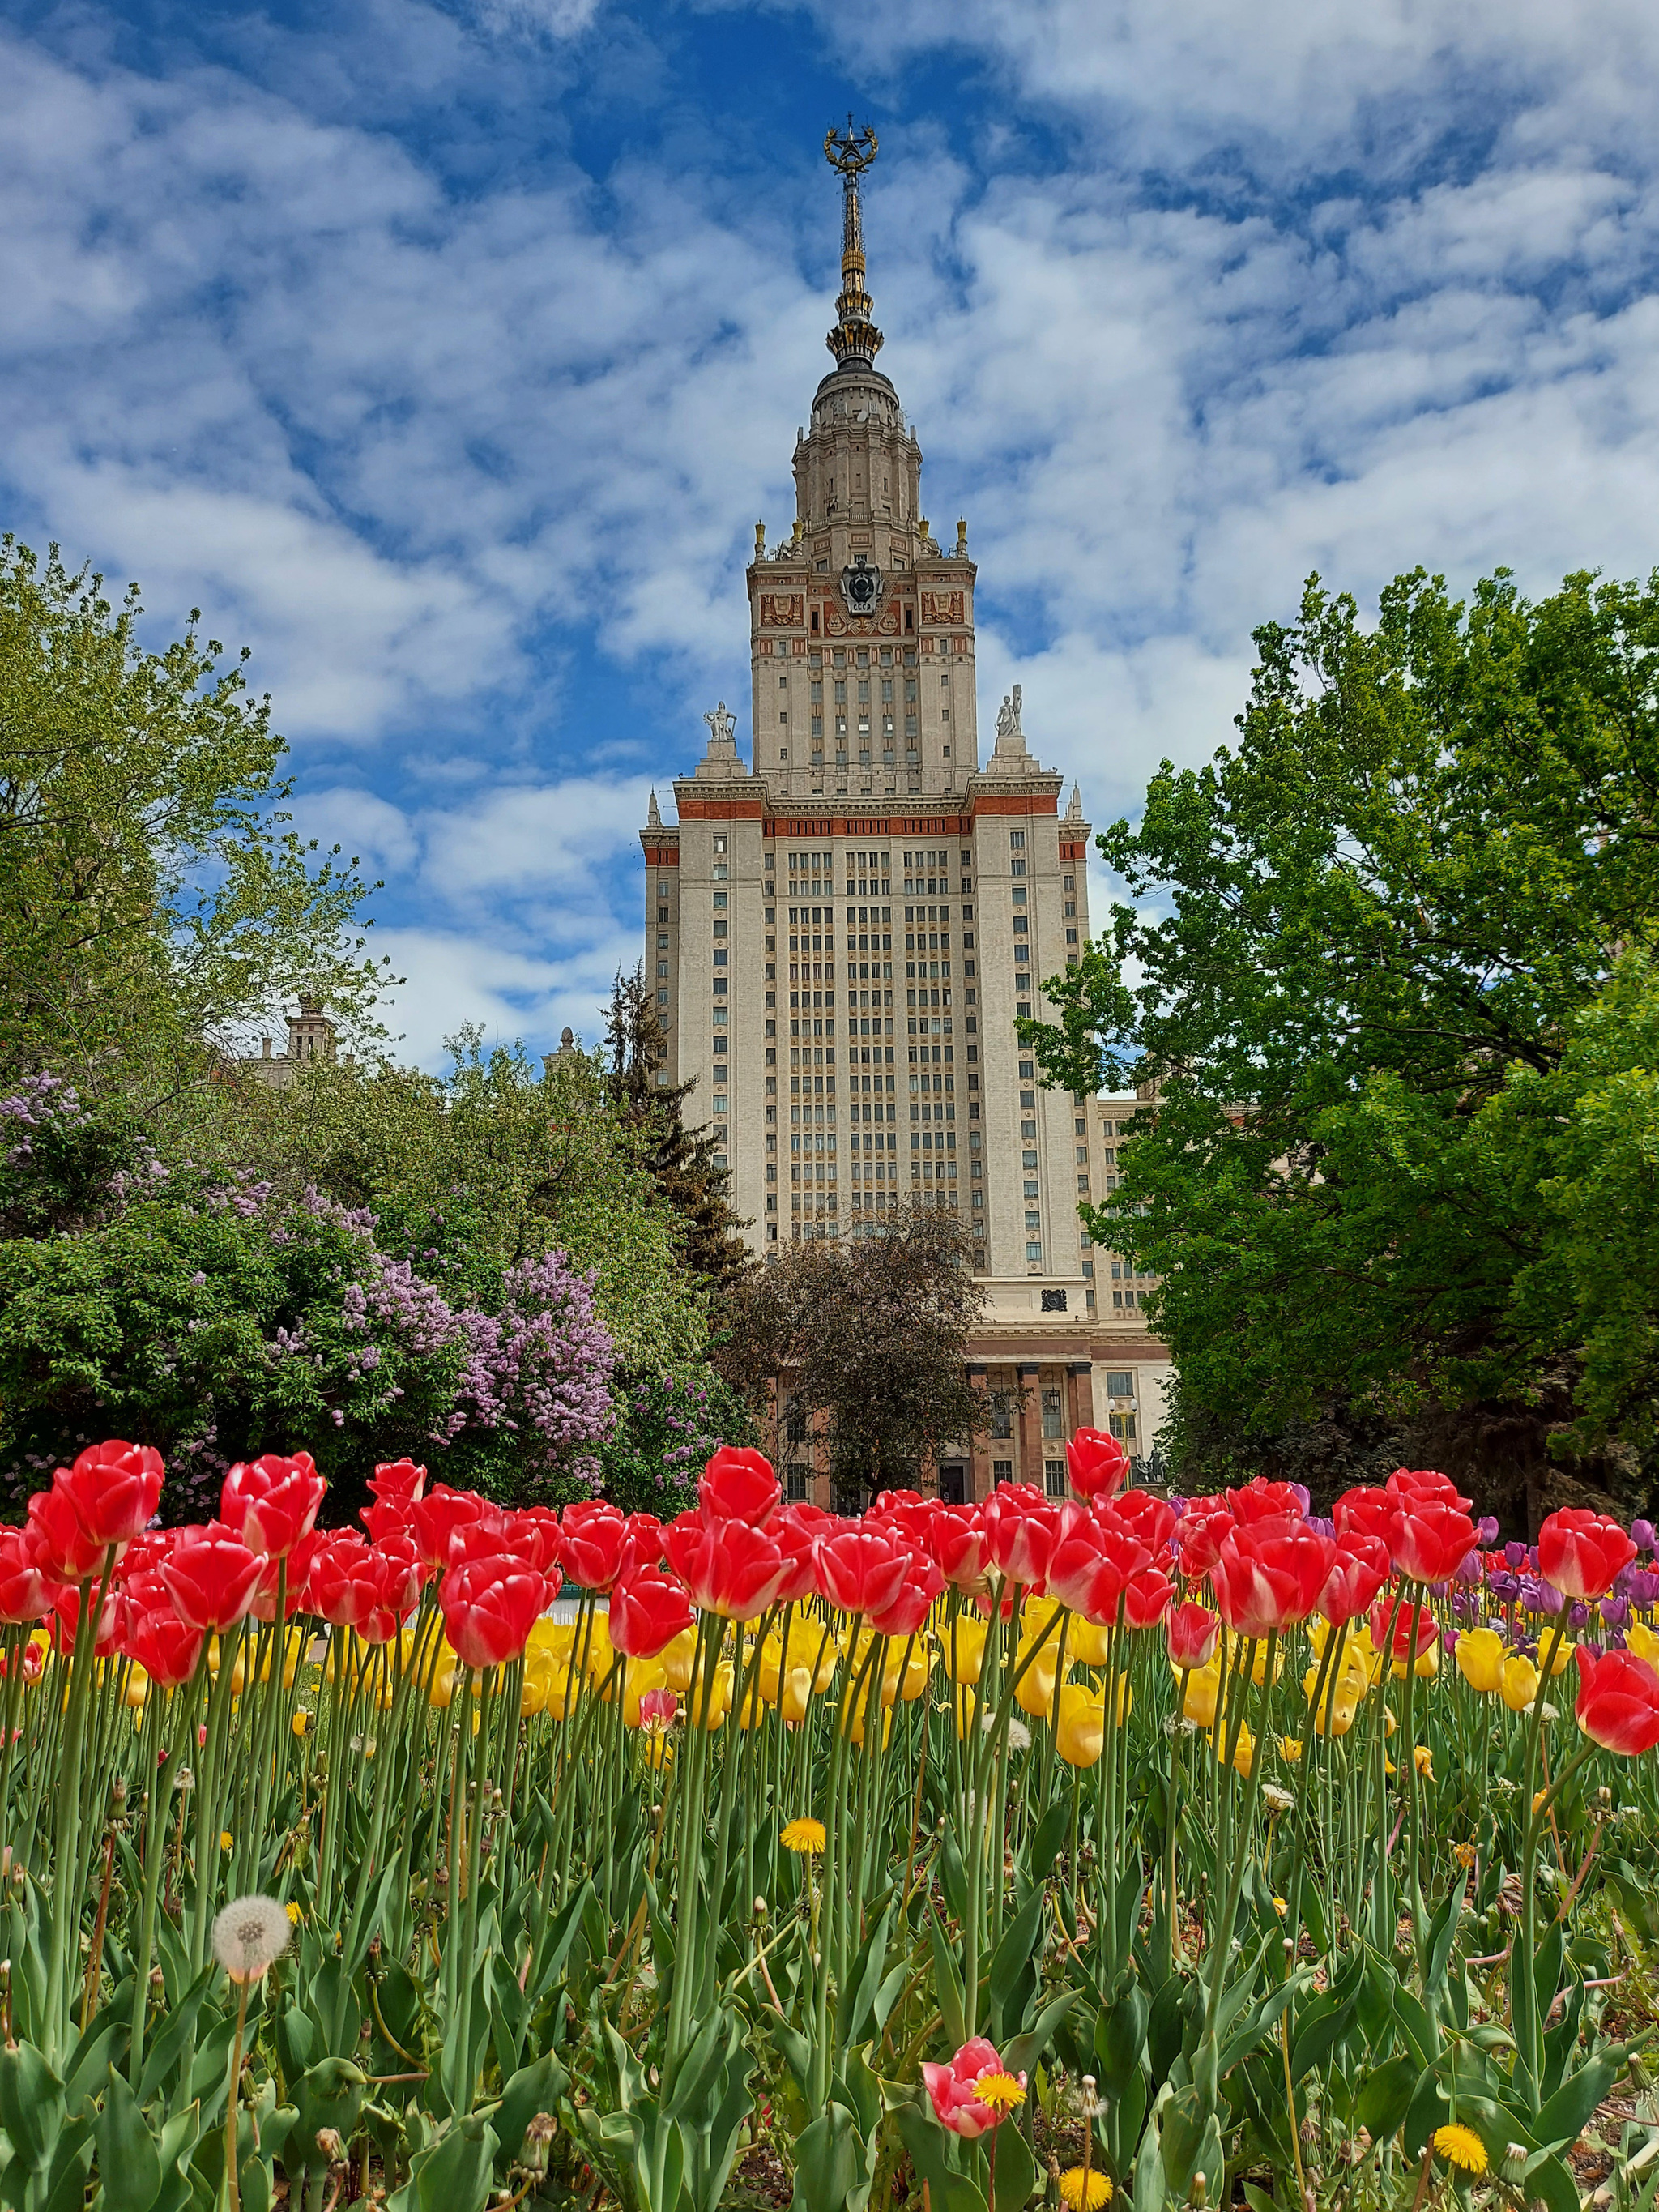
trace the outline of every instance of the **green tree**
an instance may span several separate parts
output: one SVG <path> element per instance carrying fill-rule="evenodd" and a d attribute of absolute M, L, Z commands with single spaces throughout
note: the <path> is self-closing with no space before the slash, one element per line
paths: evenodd
<path fill-rule="evenodd" d="M 647 1158 L 628 1118 L 610 1103 L 597 1055 L 561 1058 L 544 1078 L 520 1047 L 484 1051 L 480 1030 L 470 1027 L 449 1042 L 454 1064 L 443 1078 L 403 1068 L 309 1065 L 294 1086 L 246 1096 L 243 1143 L 249 1161 L 296 1196 L 312 1186 L 344 1206 L 373 1213 L 378 1243 L 457 1298 L 487 1301 L 503 1269 L 557 1249 L 580 1269 L 595 1272 L 598 1307 L 615 1340 L 619 1364 L 629 1373 L 652 1373 L 700 1357 L 707 1335 L 705 1295 L 681 1263 L 678 1218 L 659 1195 Z"/>
<path fill-rule="evenodd" d="M 359 1032 L 373 1031 L 370 1011 L 385 977 L 354 931 L 365 889 L 354 862 L 316 854 L 286 826 L 283 742 L 270 727 L 270 702 L 247 696 L 242 664 L 221 668 L 222 647 L 200 639 L 194 614 L 184 635 L 157 653 L 140 647 L 137 586 L 117 609 L 101 596 L 102 578 L 67 570 L 53 548 L 44 565 L 9 535 L 0 541 L 0 1080 L 52 1069 L 88 1092 L 146 1082 L 169 1094 L 220 1056 L 243 1049 L 256 1020 L 304 985 Z"/>
<path fill-rule="evenodd" d="M 1146 1097 L 1114 1198 L 1085 1213 L 1093 1233 L 1163 1279 L 1154 1312 L 1181 1372 L 1177 1438 L 1189 1477 L 1287 1462 L 1333 1475 L 1389 1449 L 1430 1453 L 1517 1520 L 1579 1480 L 1638 1493 L 1650 1434 L 1650 1368 L 1629 1361 L 1652 1324 L 1646 1273 L 1620 1302 L 1590 1254 L 1595 1218 L 1617 1205 L 1638 1237 L 1654 1224 L 1642 1118 L 1650 1101 L 1626 1054 L 1646 1052 L 1644 963 L 1614 978 L 1651 943 L 1659 903 L 1659 581 L 1600 585 L 1585 574 L 1533 605 L 1500 573 L 1461 605 L 1420 570 L 1388 587 L 1374 628 L 1311 580 L 1296 623 L 1258 630 L 1259 661 L 1236 744 L 1197 771 L 1159 770 L 1138 827 L 1119 821 L 1098 842 L 1130 895 L 1074 973 L 1045 986 L 1060 1020 L 1024 1026 L 1048 1079 L 1074 1091 L 1134 1082 Z"/>
<path fill-rule="evenodd" d="M 728 1202 L 729 1177 L 716 1162 L 716 1141 L 710 1129 L 694 1134 L 684 1126 L 684 1109 L 695 1081 L 669 1087 L 663 1077 L 668 1057 L 668 1040 L 647 986 L 641 964 L 629 975 L 617 972 L 605 1033 L 607 1097 L 626 1122 L 662 1196 L 681 1218 L 684 1263 L 716 1294 L 731 1291 L 755 1265 Z"/>
<path fill-rule="evenodd" d="M 970 1334 L 983 1310 L 985 1293 L 974 1274 L 971 1243 L 956 1216 L 911 1203 L 867 1235 L 793 1244 L 743 1285 L 730 1304 L 730 1338 L 718 1350 L 720 1364 L 766 1419 L 773 1456 L 781 1456 L 780 1419 L 784 1405 L 826 1452 L 832 1490 L 842 1510 L 856 1510 L 883 1488 L 914 1486 L 929 1462 L 989 1429 L 991 1401 L 970 1383 L 966 1367 Z"/>

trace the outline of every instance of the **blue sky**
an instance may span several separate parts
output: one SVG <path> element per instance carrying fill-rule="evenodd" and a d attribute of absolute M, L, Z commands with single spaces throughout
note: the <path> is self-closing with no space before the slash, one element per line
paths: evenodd
<path fill-rule="evenodd" d="M 1659 13 L 1645 0 L 897 0 L 889 6 L 622 6 L 595 0 L 336 0 L 309 7 L 0 5 L 0 524 L 143 585 L 157 641 L 198 604 L 213 635 L 247 645 L 293 749 L 301 825 L 383 875 L 376 934 L 409 981 L 392 1022 L 425 1063 L 463 1019 L 543 1048 L 567 1020 L 591 1037 L 611 970 L 636 957 L 644 798 L 695 761 L 717 695 L 748 720 L 744 567 L 757 516 L 787 527 L 792 441 L 827 359 L 840 216 L 822 133 L 851 106 L 882 134 L 866 222 L 883 359 L 919 429 L 929 514 L 968 517 L 980 575 L 981 713 L 1018 679 L 1034 749 L 1080 783 L 1095 822 L 1131 811 L 1158 759 L 1199 760 L 1227 738 L 1247 681 L 1252 625 L 1291 612 L 1310 568 L 1361 597 L 1419 562 L 1463 584 L 1502 562 L 1540 591 L 1575 567 L 1646 573 L 1659 513 Z"/>

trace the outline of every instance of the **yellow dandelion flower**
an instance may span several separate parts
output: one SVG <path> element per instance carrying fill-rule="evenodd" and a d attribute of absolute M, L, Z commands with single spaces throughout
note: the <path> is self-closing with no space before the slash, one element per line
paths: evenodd
<path fill-rule="evenodd" d="M 1416 1772 L 1419 1776 L 1431 1780 L 1434 1779 L 1433 1773 L 1431 1747 L 1419 1744 L 1415 1747 L 1413 1752 L 1413 1762 Z"/>
<path fill-rule="evenodd" d="M 1286 1917 L 1288 1911 L 1287 1900 L 1280 1896 L 1275 1895 L 1272 1900 L 1273 1910 L 1281 1917 Z"/>
<path fill-rule="evenodd" d="M 1059 2187 L 1061 2202 L 1072 2212 L 1097 2212 L 1110 2201 L 1113 2194 L 1112 2185 L 1105 2174 L 1077 2166 L 1060 2175 Z"/>
<path fill-rule="evenodd" d="M 1471 1841 L 1464 1841 L 1455 1846 L 1453 1855 L 1455 1862 L 1465 1869 L 1472 1868 L 1475 1863 L 1477 1856 L 1477 1846 Z"/>
<path fill-rule="evenodd" d="M 297 1902 L 290 1900 L 286 1906 L 287 1915 L 293 1924 L 299 1924 L 302 1917 L 301 1909 Z"/>
<path fill-rule="evenodd" d="M 221 1837 L 222 1850 L 228 1852 L 234 1849 L 234 1836 L 230 1831 L 222 1831 Z"/>
<path fill-rule="evenodd" d="M 1452 2123 L 1436 2129 L 1432 2139 L 1433 2149 L 1447 2164 L 1469 2174 L 1478 2176 L 1486 2172 L 1489 2162 L 1486 2147 L 1480 2136 L 1472 2128 L 1459 2123 Z"/>
<path fill-rule="evenodd" d="M 977 2099 L 1002 2116 L 1025 2102 L 1026 2093 L 1018 2080 L 1006 2071 L 998 2070 L 979 2076 L 975 2084 L 975 2094 Z"/>
<path fill-rule="evenodd" d="M 792 1820 L 781 1830 L 781 1841 L 786 1850 L 805 1856 L 817 1856 L 824 1850 L 827 1838 L 824 1825 L 812 1818 Z"/>

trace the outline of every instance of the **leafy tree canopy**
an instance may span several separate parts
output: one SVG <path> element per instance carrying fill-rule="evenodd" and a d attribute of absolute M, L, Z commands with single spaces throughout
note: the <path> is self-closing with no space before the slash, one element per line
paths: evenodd
<path fill-rule="evenodd" d="M 1659 586 L 1570 576 L 1559 592 L 1532 605 L 1501 572 L 1461 604 L 1421 570 L 1388 587 L 1374 628 L 1312 579 L 1294 624 L 1266 624 L 1237 741 L 1200 770 L 1160 769 L 1138 827 L 1119 821 L 1098 842 L 1131 895 L 1075 971 L 1045 986 L 1060 1020 L 1025 1028 L 1049 1079 L 1077 1092 L 1134 1083 L 1146 1100 L 1113 1199 L 1086 1213 L 1093 1233 L 1163 1279 L 1155 1311 L 1181 1372 L 1181 1437 L 1191 1475 L 1291 1457 L 1332 1425 L 1389 1452 L 1425 1442 L 1515 1514 L 1562 1483 L 1555 1465 L 1630 1494 L 1644 1486 L 1656 1379 L 1652 1268 L 1635 1263 L 1655 1227 L 1654 978 L 1647 959 L 1659 910 Z"/>
<path fill-rule="evenodd" d="M 102 597 L 102 578 L 64 568 L 54 547 L 45 563 L 9 536 L 0 539 L 0 1078 L 55 1070 L 88 1091 L 147 1079 L 169 1090 L 210 1050 L 236 1052 L 272 1005 L 307 988 L 360 1034 L 376 1035 L 371 1008 L 385 978 L 356 928 L 365 888 L 354 861 L 317 852 L 286 826 L 283 742 L 270 727 L 270 701 L 247 696 L 242 663 L 221 666 L 222 647 L 200 637 L 194 614 L 184 635 L 157 653 L 139 646 L 137 586 L 117 608 Z"/>

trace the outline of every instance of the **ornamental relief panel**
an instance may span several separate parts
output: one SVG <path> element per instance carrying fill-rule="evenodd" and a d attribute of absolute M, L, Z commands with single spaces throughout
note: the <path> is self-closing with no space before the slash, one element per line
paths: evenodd
<path fill-rule="evenodd" d="M 959 626 L 965 621 L 965 593 L 959 590 L 940 592 L 923 591 L 921 595 L 921 618 L 924 625 Z"/>
<path fill-rule="evenodd" d="M 760 623 L 763 628 L 799 628 L 804 621 L 804 594 L 781 592 L 763 592 L 760 597 Z"/>
<path fill-rule="evenodd" d="M 900 630 L 900 615 L 897 603 L 886 604 L 874 618 L 850 617 L 838 606 L 831 603 L 823 607 L 821 617 L 823 634 L 831 637 L 848 636 L 898 636 Z"/>

